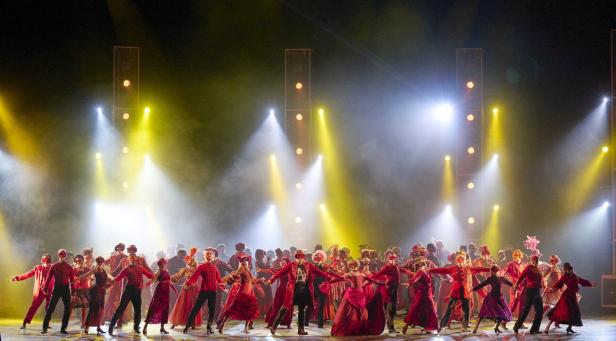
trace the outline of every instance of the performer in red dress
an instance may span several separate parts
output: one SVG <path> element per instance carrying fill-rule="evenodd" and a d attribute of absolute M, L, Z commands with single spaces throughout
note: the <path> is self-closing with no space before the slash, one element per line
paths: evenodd
<path fill-rule="evenodd" d="M 166 268 L 167 260 L 161 257 L 157 262 L 159 269 L 151 280 L 146 283 L 144 287 L 147 287 L 156 282 L 158 282 L 148 309 L 142 334 L 147 335 L 147 328 L 148 324 L 161 324 L 160 331 L 161 335 L 168 334 L 164 327 L 164 325 L 168 322 L 169 312 L 169 307 L 170 289 L 176 290 L 170 280 L 171 277 Z"/>
<path fill-rule="evenodd" d="M 201 308 L 206 301 L 208 302 L 208 312 L 207 333 L 211 335 L 212 331 L 211 325 L 214 319 L 216 299 L 216 289 L 223 284 L 217 267 L 214 263 L 214 254 L 215 250 L 209 248 L 204 251 L 204 261 L 196 270 L 193 274 L 186 282 L 187 285 L 191 285 L 196 284 L 199 279 L 201 281 L 200 290 L 198 296 L 190 313 L 185 327 L 182 333 L 186 334 L 189 327 L 193 327 L 195 319 L 201 311 Z"/>
<path fill-rule="evenodd" d="M 405 335 L 409 325 L 418 326 L 423 327 L 423 332 L 430 333 L 438 328 L 438 322 L 435 305 L 433 298 L 431 276 L 426 270 L 426 261 L 420 261 L 416 264 L 417 270 L 415 274 L 409 273 L 410 278 L 409 283 L 414 289 L 414 297 L 406 317 L 404 320 L 405 324 L 402 331 Z"/>
<path fill-rule="evenodd" d="M 349 272 L 345 274 L 335 281 L 341 281 L 346 279 L 350 283 L 350 287 L 346 289 L 335 316 L 331 330 L 331 336 L 345 336 L 372 335 L 368 329 L 369 314 L 366 305 L 366 295 L 363 288 L 364 281 L 368 281 L 383 285 L 385 283 L 376 281 L 370 276 L 359 272 L 359 262 L 355 260 L 348 263 Z M 375 309 L 383 309 L 380 307 L 375 307 Z M 378 334 L 382 333 L 382 328 L 381 330 Z"/>
<path fill-rule="evenodd" d="M 505 272 L 505 277 L 512 283 L 516 283 L 525 267 L 522 262 L 523 254 L 521 250 L 517 249 L 512 253 L 512 258 L 513 260 L 508 263 Z M 509 290 L 509 302 L 510 310 L 514 316 L 519 315 L 519 309 L 520 311 L 523 304 L 525 295 L 523 286 L 521 286 L 517 288 L 513 288 Z M 506 323 L 507 322 L 503 321 L 502 325 L 505 330 L 507 330 Z M 520 328 L 523 329 L 528 328 L 522 324 Z"/>
<path fill-rule="evenodd" d="M 66 262 L 67 252 L 65 249 L 60 249 L 57 253 L 59 261 L 51 266 L 48 273 L 43 286 L 45 292 L 48 296 L 49 293 L 47 289 L 53 280 L 54 283 L 52 296 L 44 318 L 42 334 L 46 334 L 49 327 L 49 323 L 52 315 L 59 300 L 62 299 L 64 310 L 60 334 L 68 334 L 66 330 L 69 320 L 71 309 L 70 303 L 71 301 L 71 292 L 74 292 L 75 282 L 75 278 L 72 266 L 71 266 Z"/>
<path fill-rule="evenodd" d="M 492 265 L 491 270 L 491 275 L 481 283 L 474 287 L 472 291 L 477 291 L 490 284 L 491 290 L 485 297 L 479 312 L 479 318 L 473 331 L 475 334 L 482 319 L 492 319 L 496 321 L 496 324 L 494 330 L 497 334 L 501 333 L 499 327 L 502 321 L 509 322 L 512 318 L 512 314 L 507 305 L 501 292 L 501 285 L 504 284 L 510 286 L 514 285 L 503 277 L 497 275 L 501 269 L 496 265 Z"/>
<path fill-rule="evenodd" d="M 223 334 L 224 325 L 227 319 L 240 320 L 245 321 L 245 327 L 243 331 L 246 335 L 250 332 L 248 331 L 250 322 L 257 318 L 259 311 L 255 293 L 255 285 L 258 281 L 251 274 L 249 265 L 250 257 L 244 254 L 238 254 L 237 257 L 240 263 L 239 268 L 222 279 L 223 283 L 232 278 L 234 282 L 230 291 L 224 308 L 217 322 L 218 333 Z"/>
<path fill-rule="evenodd" d="M 384 302 L 385 306 L 384 307 L 386 311 L 387 325 L 389 333 L 397 333 L 394 327 L 394 320 L 396 312 L 396 305 L 398 300 L 397 296 L 399 283 L 400 285 L 401 270 L 400 266 L 396 262 L 397 256 L 392 252 L 387 255 L 387 264 L 383 266 L 380 271 L 373 275 L 374 279 L 386 278 L 386 283 L 388 294 Z"/>
<path fill-rule="evenodd" d="M 256 277 L 260 279 L 264 280 L 268 279 L 271 275 L 271 257 L 266 258 L 266 252 L 260 248 L 255 251 L 255 259 Z M 258 293 L 263 293 L 263 295 L 259 295 L 257 299 L 259 307 L 259 316 L 260 318 L 264 317 L 270 309 L 273 300 L 271 287 L 268 286 L 264 283 L 258 283 L 260 289 L 255 292 Z"/>
<path fill-rule="evenodd" d="M 226 263 L 223 259 L 219 258 L 219 253 L 217 249 L 209 247 L 205 250 L 213 252 L 213 256 L 212 263 L 218 270 L 220 277 L 223 277 L 234 270 Z M 212 321 L 217 320 L 222 310 L 223 304 L 226 300 L 227 294 L 222 290 L 215 290 L 215 296 L 216 294 L 214 313 Z M 222 244 L 219 244 L 219 249 L 222 248 L 224 251 L 224 246 L 221 247 Z M 202 315 L 204 315 L 206 311 L 202 311 Z M 208 309 L 208 315 L 209 313 L 209 308 Z M 209 307 L 209 302 L 207 306 Z"/>
<path fill-rule="evenodd" d="M 552 255 L 549 260 L 550 266 L 550 270 L 546 277 L 546 288 L 543 294 L 543 308 L 544 312 L 547 312 L 554 307 L 559 300 L 562 293 L 562 289 L 553 288 L 560 279 L 562 275 L 562 271 L 559 267 L 560 260 L 557 255 Z"/>
<path fill-rule="evenodd" d="M 199 286 L 200 284 L 197 279 L 197 283 L 191 283 L 185 282 L 177 297 L 169 318 L 171 325 L 171 329 L 174 329 L 176 325 L 182 325 L 186 326 L 188 323 L 188 318 L 194 306 L 199 294 Z M 198 264 L 195 257 L 198 248 L 192 247 L 185 259 L 186 266 L 170 277 L 172 282 L 185 281 L 192 277 L 197 268 Z M 201 311 L 198 312 L 191 327 L 193 328 L 202 326 L 202 318 Z"/>
<path fill-rule="evenodd" d="M 269 329 L 273 323 L 278 312 L 282 306 L 284 302 L 284 296 L 286 291 L 286 287 L 288 282 L 288 275 L 284 275 L 279 278 L 272 306 L 270 308 L 265 318 L 267 326 L 265 327 Z M 290 328 L 291 323 L 293 315 L 293 309 L 291 308 L 286 314 L 283 318 L 280 324 L 285 325 Z M 280 266 L 277 268 L 271 269 L 271 272 L 274 273 L 290 263 L 289 258 L 283 257 L 276 263 Z"/>
<path fill-rule="evenodd" d="M 535 314 L 533 322 L 530 331 L 531 334 L 536 334 L 541 332 L 539 330 L 543 313 L 543 302 L 540 291 L 544 286 L 543 275 L 538 266 L 539 260 L 538 256 L 531 256 L 531 262 L 520 275 L 514 287 L 514 292 L 521 284 L 525 279 L 525 296 L 524 305 L 513 328 L 514 333 L 517 334 L 520 327 L 530 311 L 531 307 L 533 307 Z"/>
<path fill-rule="evenodd" d="M 463 331 L 468 331 L 469 311 L 469 302 L 471 290 L 470 283 L 471 283 L 470 276 L 473 274 L 483 272 L 489 272 L 490 268 L 472 267 L 465 264 L 466 260 L 466 256 L 463 252 L 456 255 L 456 265 L 450 267 L 440 268 L 436 268 L 428 270 L 429 273 L 447 274 L 451 276 L 453 280 L 450 293 L 450 298 L 447 310 L 441 320 L 438 330 L 439 331 L 449 323 L 451 313 L 457 301 L 461 301 L 462 307 L 464 313 L 463 322 Z"/>
<path fill-rule="evenodd" d="M 81 328 L 84 329 L 86 324 L 86 319 L 89 306 L 89 300 L 90 276 L 82 276 L 89 272 L 90 268 L 85 267 L 83 255 L 76 255 L 74 258 L 74 264 L 73 271 L 76 278 L 75 289 L 71 304 L 71 310 L 81 308 Z"/>
<path fill-rule="evenodd" d="M 123 283 L 117 282 L 111 287 L 106 298 L 104 316 L 104 321 L 110 321 L 112 317 L 120 302 L 120 298 L 122 293 Z M 114 270 L 118 268 L 122 262 L 127 256 L 124 252 L 126 246 L 122 243 L 118 243 L 114 248 L 114 253 L 104 262 L 111 270 L 111 274 L 114 274 Z M 123 322 L 121 318 L 118 322 L 118 326 L 121 326 Z"/>
<path fill-rule="evenodd" d="M 126 285 L 122 293 L 120 303 L 113 316 L 110 322 L 108 331 L 109 335 L 113 335 L 113 330 L 117 321 L 124 312 L 129 302 L 133 305 L 134 317 L 133 329 L 136 334 L 140 333 L 139 327 L 141 320 L 141 289 L 143 286 L 143 275 L 151 279 L 154 275 L 147 269 L 143 266 L 137 263 L 137 256 L 133 254 L 128 257 L 129 265 L 121 271 L 119 275 L 109 284 L 109 286 L 126 278 Z"/>
<path fill-rule="evenodd" d="M 594 287 L 595 283 L 582 278 L 578 276 L 573 272 L 573 268 L 570 263 L 563 263 L 564 274 L 552 288 L 561 289 L 564 285 L 566 287 L 555 307 L 547 314 L 550 321 L 546 327 L 545 332 L 547 334 L 552 323 L 568 324 L 567 334 L 577 333 L 572 328 L 572 326 L 582 326 L 581 313 L 577 297 L 580 286 L 590 287 Z"/>
<path fill-rule="evenodd" d="M 22 281 L 29 278 L 34 277 L 33 294 L 32 302 L 27 312 L 20 329 L 26 329 L 26 324 L 30 324 L 33 318 L 43 301 L 46 301 L 45 309 L 47 309 L 51 296 L 44 293 L 46 288 L 48 293 L 51 293 L 53 288 L 53 279 L 49 284 L 47 288 L 44 287 L 45 280 L 51 267 L 51 255 L 46 254 L 41 257 L 41 264 L 36 266 L 26 273 L 12 277 L 11 281 L 15 282 L 18 281 Z"/>
<path fill-rule="evenodd" d="M 89 271 L 78 278 L 80 280 L 84 278 L 91 278 L 93 275 L 95 280 L 93 285 L 89 288 L 89 307 L 87 316 L 85 322 L 84 333 L 88 335 L 89 327 L 96 326 L 97 330 L 97 335 L 101 335 L 105 333 L 99 326 L 104 322 L 103 317 L 106 291 L 108 280 L 113 280 L 113 278 L 107 271 L 104 266 L 105 259 L 99 256 L 95 259 L 96 265 Z"/>
<path fill-rule="evenodd" d="M 284 297 L 284 302 L 277 315 L 270 329 L 273 336 L 278 326 L 284 317 L 294 304 L 298 306 L 298 335 L 308 335 L 304 330 L 305 312 L 305 308 L 312 303 L 314 306 L 313 300 L 315 296 L 313 292 L 314 288 L 312 284 L 315 276 L 319 276 L 330 279 L 330 276 L 312 264 L 305 262 L 305 255 L 302 250 L 298 250 L 295 255 L 295 261 L 288 264 L 277 272 L 269 279 L 265 282 L 269 285 L 277 279 L 285 275 L 289 276 Z"/>

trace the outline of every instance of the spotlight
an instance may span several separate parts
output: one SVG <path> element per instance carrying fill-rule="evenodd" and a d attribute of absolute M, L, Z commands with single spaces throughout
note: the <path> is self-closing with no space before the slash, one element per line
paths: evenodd
<path fill-rule="evenodd" d="M 471 146 L 472 147 L 468 147 L 467 150 L 468 154 L 474 154 L 475 152 L 475 148 Z"/>
<path fill-rule="evenodd" d="M 299 112 L 296 116 L 296 120 L 301 121 L 303 119 L 303 115 L 300 113 Z"/>
<path fill-rule="evenodd" d="M 603 208 L 606 208 L 610 206 L 610 202 L 608 201 L 604 201 L 602 205 Z"/>
<path fill-rule="evenodd" d="M 302 190 L 303 186 L 301 182 L 297 182 L 295 186 L 298 191 L 301 190 Z"/>
<path fill-rule="evenodd" d="M 325 204 L 321 203 L 319 206 L 319 207 L 321 210 L 325 210 L 326 208 Z"/>
<path fill-rule="evenodd" d="M 453 114 L 453 107 L 450 105 L 446 103 L 442 104 L 441 104 L 436 108 L 435 113 L 437 117 L 441 120 L 445 121 L 449 121 L 451 118 Z"/>
<path fill-rule="evenodd" d="M 99 115 L 102 115 L 102 108 L 101 107 L 97 107 L 96 110 Z"/>
<path fill-rule="evenodd" d="M 297 90 L 301 90 L 303 88 L 303 84 L 301 82 L 297 82 L 295 86 Z"/>
<path fill-rule="evenodd" d="M 100 160 L 102 157 L 101 153 L 99 152 L 95 153 L 95 155 L 96 159 Z"/>
<path fill-rule="evenodd" d="M 446 155 L 444 159 L 446 160 L 444 161 L 450 161 L 451 160 L 451 156 L 450 155 Z"/>
<path fill-rule="evenodd" d="M 467 220 L 468 224 L 475 224 L 475 222 L 476 222 L 474 217 L 469 217 Z"/>
<path fill-rule="evenodd" d="M 128 120 L 130 118 L 130 114 L 128 113 L 124 113 L 122 116 L 122 117 L 124 120 Z"/>
<path fill-rule="evenodd" d="M 469 89 L 473 89 L 475 85 L 473 81 L 469 81 L 466 83 L 466 87 Z"/>
<path fill-rule="evenodd" d="M 320 153 L 317 158 L 319 160 L 317 161 L 322 161 L 323 157 Z"/>
<path fill-rule="evenodd" d="M 445 206 L 445 210 L 447 211 L 451 211 L 452 207 L 452 206 L 448 204 Z"/>
<path fill-rule="evenodd" d="M 275 110 L 274 109 L 270 109 L 269 112 L 270 115 L 274 115 L 275 114 Z"/>
<path fill-rule="evenodd" d="M 499 157 L 500 156 L 496 153 L 494 154 L 493 155 L 493 159 L 498 159 Z"/>
<path fill-rule="evenodd" d="M 473 114 L 468 114 L 466 117 L 467 121 L 474 121 L 475 117 Z"/>
<path fill-rule="evenodd" d="M 122 186 L 124 189 L 128 189 L 129 187 L 129 183 L 126 181 L 125 180 L 122 184 Z"/>
<path fill-rule="evenodd" d="M 301 148 L 297 148 L 296 151 L 296 155 L 302 155 L 303 153 L 303 149 Z"/>
<path fill-rule="evenodd" d="M 131 84 L 130 80 L 124 80 L 123 82 L 123 86 L 125 87 L 129 87 Z"/>
<path fill-rule="evenodd" d="M 498 114 L 499 110 L 496 106 L 495 108 L 492 109 L 492 113 L 495 115 Z"/>
<path fill-rule="evenodd" d="M 500 207 L 498 204 L 496 204 L 493 206 L 493 210 L 495 211 L 499 211 Z"/>
<path fill-rule="evenodd" d="M 318 109 L 318 113 L 322 118 L 324 115 L 324 110 L 321 108 Z"/>
<path fill-rule="evenodd" d="M 302 218 L 298 216 L 298 217 L 295 218 L 295 220 L 296 224 L 300 224 L 302 222 Z"/>
<path fill-rule="evenodd" d="M 603 99 L 603 103 L 607 103 L 609 100 L 610 99 L 606 96 L 604 96 Z"/>
<path fill-rule="evenodd" d="M 122 151 L 125 155 L 126 154 L 129 152 L 129 148 L 126 146 L 125 145 L 122 149 Z"/>
<path fill-rule="evenodd" d="M 606 145 L 605 144 L 602 148 L 602 152 L 605 153 L 607 153 L 609 151 L 609 147 Z"/>
<path fill-rule="evenodd" d="M 144 161 L 148 162 L 151 161 L 151 158 L 150 154 L 145 154 L 144 157 Z"/>
<path fill-rule="evenodd" d="M 276 158 L 275 154 L 271 154 L 270 156 L 270 160 L 273 161 L 277 160 L 276 159 Z"/>
<path fill-rule="evenodd" d="M 470 189 L 474 189 L 475 185 L 473 182 L 469 182 L 467 185 L 467 188 Z"/>
<path fill-rule="evenodd" d="M 276 210 L 276 205 L 274 204 L 270 204 L 269 209 L 269 210 L 273 211 Z"/>
<path fill-rule="evenodd" d="M 145 107 L 144 112 L 146 115 L 150 113 L 151 109 L 149 107 Z"/>
<path fill-rule="evenodd" d="M 94 206 L 97 211 L 98 211 L 102 210 L 103 206 L 102 203 L 101 203 L 97 201 L 97 202 L 94 203 Z"/>

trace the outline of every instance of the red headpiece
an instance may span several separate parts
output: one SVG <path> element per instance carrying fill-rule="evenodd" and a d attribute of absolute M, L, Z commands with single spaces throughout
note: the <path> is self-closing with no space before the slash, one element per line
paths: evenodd
<path fill-rule="evenodd" d="M 396 254 L 392 253 L 391 253 L 389 254 L 388 255 L 388 260 L 394 260 L 398 258 Z"/>
<path fill-rule="evenodd" d="M 559 259 L 558 255 L 551 255 L 550 258 L 549 262 L 555 264 L 559 264 L 561 260 Z"/>
<path fill-rule="evenodd" d="M 59 249 L 57 253 L 57 255 L 61 257 L 65 257 L 67 256 L 67 252 L 66 249 Z"/>
<path fill-rule="evenodd" d="M 160 267 L 161 267 L 167 264 L 167 260 L 165 258 L 161 258 L 157 261 L 157 265 Z"/>
<path fill-rule="evenodd" d="M 305 255 L 303 251 L 304 250 L 297 250 L 295 254 L 295 258 L 298 259 L 300 258 L 305 259 Z"/>

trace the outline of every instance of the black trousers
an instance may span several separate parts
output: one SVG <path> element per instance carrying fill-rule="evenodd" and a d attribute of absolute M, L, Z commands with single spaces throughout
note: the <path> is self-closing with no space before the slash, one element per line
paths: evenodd
<path fill-rule="evenodd" d="M 65 330 L 67 328 L 71 311 L 71 293 L 69 285 L 55 285 L 53 291 L 51 299 L 44 318 L 43 325 L 43 329 L 47 329 L 49 326 L 49 322 L 59 300 L 61 299 L 63 303 L 64 307 L 61 330 Z"/>
<path fill-rule="evenodd" d="M 141 320 L 141 289 L 135 286 L 130 285 L 126 285 L 122 294 L 120 303 L 113 316 L 111 322 L 111 326 L 115 326 L 117 321 L 123 314 L 128 305 L 129 301 L 131 303 L 134 311 L 134 321 L 133 328 L 136 329 L 139 327 Z"/>
<path fill-rule="evenodd" d="M 515 324 L 514 329 L 518 330 L 528 315 L 530 310 L 533 306 L 535 314 L 532 326 L 531 327 L 530 332 L 538 332 L 541 324 L 543 312 L 543 300 L 540 293 L 540 288 L 526 288 L 526 293 L 524 306 Z"/>
<path fill-rule="evenodd" d="M 397 306 L 397 297 L 398 285 L 391 285 L 388 289 L 389 302 L 385 305 L 386 314 L 387 326 L 390 331 L 394 330 L 394 318 L 396 314 L 397 309 L 396 304 Z"/>
<path fill-rule="evenodd" d="M 205 302 L 207 301 L 208 305 L 208 326 L 212 325 L 216 311 L 216 291 L 200 291 L 197 299 L 190 313 L 185 327 L 192 327 L 197 314 Z"/>
<path fill-rule="evenodd" d="M 451 315 L 456 303 L 460 300 L 463 312 L 464 326 L 466 327 L 468 323 L 469 319 L 469 302 L 468 298 L 455 298 L 451 297 L 448 303 L 447 309 L 442 319 L 441 318 L 440 326 L 443 327 L 447 325 L 450 319 Z"/>

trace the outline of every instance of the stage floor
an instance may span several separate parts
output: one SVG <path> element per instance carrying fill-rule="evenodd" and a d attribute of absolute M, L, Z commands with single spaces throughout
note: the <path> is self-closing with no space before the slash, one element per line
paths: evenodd
<path fill-rule="evenodd" d="M 491 323 L 483 323 L 476 335 L 458 332 L 460 324 L 455 324 L 453 330 L 443 330 L 440 335 L 429 335 L 421 334 L 419 329 L 410 329 L 407 335 L 400 334 L 394 335 L 385 334 L 378 336 L 372 336 L 337 338 L 329 336 L 329 328 L 319 329 L 314 325 L 305 329 L 310 335 L 299 337 L 296 333 L 296 329 L 279 328 L 279 336 L 272 337 L 261 321 L 255 321 L 255 329 L 251 330 L 249 335 L 242 334 L 243 324 L 232 321 L 227 325 L 224 335 L 214 334 L 206 338 L 210 339 L 289 339 L 316 340 L 320 339 L 371 340 L 403 339 L 418 340 L 569 340 L 588 340 L 599 341 L 616 340 L 616 316 L 607 316 L 602 318 L 584 319 L 584 327 L 574 328 L 580 333 L 572 336 L 566 335 L 564 327 L 547 335 L 527 335 L 528 330 L 521 331 L 520 335 L 516 337 L 511 330 L 497 336 L 493 331 Z M 166 336 L 160 336 L 157 325 L 151 325 L 148 329 L 149 333 L 148 337 L 131 333 L 130 323 L 113 338 L 107 336 L 85 335 L 78 330 L 78 321 L 72 321 L 68 329 L 70 334 L 64 337 L 59 334 L 59 321 L 54 321 L 48 335 L 40 335 L 41 321 L 35 321 L 25 330 L 19 330 L 21 320 L 0 319 L 0 340 L 110 340 L 114 339 L 127 340 L 189 340 L 204 339 L 204 328 L 191 331 L 185 335 L 179 330 L 170 330 L 170 334 Z M 397 319 L 396 327 L 400 332 L 402 328 L 401 319 Z"/>

